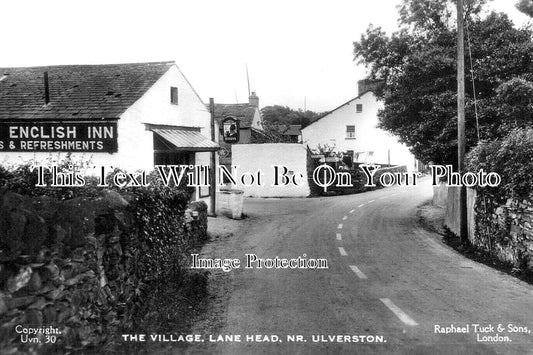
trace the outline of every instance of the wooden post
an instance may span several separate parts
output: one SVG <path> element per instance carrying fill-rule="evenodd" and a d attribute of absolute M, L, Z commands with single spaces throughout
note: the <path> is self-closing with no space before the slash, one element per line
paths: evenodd
<path fill-rule="evenodd" d="M 211 154 L 210 175 L 209 174 L 210 180 L 210 206 L 209 215 L 215 218 L 216 214 L 216 152 L 212 150 Z M 211 126 L 211 140 L 215 141 L 216 134 L 215 129 L 215 116 L 214 99 L 210 97 L 209 101 L 211 120 L 210 124 Z"/>
<path fill-rule="evenodd" d="M 465 144 L 466 146 L 465 131 L 465 89 L 464 56 L 464 0 L 458 0 L 457 5 L 457 86 L 458 132 L 458 170 L 460 174 L 464 174 Z M 467 222 L 466 189 L 466 187 L 462 186 L 460 188 L 459 209 L 459 215 L 460 237 L 462 243 L 466 243 L 468 239 Z"/>

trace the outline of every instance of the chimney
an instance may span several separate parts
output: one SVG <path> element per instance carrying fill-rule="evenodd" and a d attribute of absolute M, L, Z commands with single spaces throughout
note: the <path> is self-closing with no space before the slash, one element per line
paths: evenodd
<path fill-rule="evenodd" d="M 249 104 L 255 106 L 255 107 L 259 107 L 259 98 L 254 91 L 253 91 L 249 97 Z"/>
<path fill-rule="evenodd" d="M 359 80 L 358 83 L 358 95 L 360 96 L 365 93 L 371 91 L 375 93 L 382 90 L 385 84 L 386 83 L 382 80 L 365 79 L 363 80 Z"/>
<path fill-rule="evenodd" d="M 46 105 L 50 102 L 49 85 L 48 73 L 46 70 L 44 73 L 44 93 L 45 105 Z"/>

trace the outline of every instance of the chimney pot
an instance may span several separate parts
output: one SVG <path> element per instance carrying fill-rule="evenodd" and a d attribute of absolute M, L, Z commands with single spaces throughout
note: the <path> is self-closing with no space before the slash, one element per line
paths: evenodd
<path fill-rule="evenodd" d="M 49 104 L 50 100 L 49 85 L 48 73 L 46 70 L 44 73 L 44 89 L 45 101 L 45 105 Z"/>
<path fill-rule="evenodd" d="M 259 98 L 254 91 L 253 91 L 249 97 L 249 104 L 254 106 L 259 107 Z"/>

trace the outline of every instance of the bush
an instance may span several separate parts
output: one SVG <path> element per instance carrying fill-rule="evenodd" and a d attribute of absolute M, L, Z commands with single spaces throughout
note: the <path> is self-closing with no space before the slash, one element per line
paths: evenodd
<path fill-rule="evenodd" d="M 106 189 L 97 187 L 95 181 L 87 180 L 87 186 L 62 188 L 36 187 L 37 175 L 30 162 L 16 167 L 0 167 L 0 324 L 53 324 L 64 331 L 61 341 L 49 352 L 87 352 L 91 349 L 122 349 L 122 343 L 119 334 L 138 330 L 150 331 L 153 324 L 144 319 L 171 320 L 164 332 L 174 331 L 177 325 L 187 325 L 186 318 L 194 305 L 206 296 L 206 274 L 191 273 L 187 266 L 191 250 L 206 240 L 207 214 L 205 203 L 197 202 L 188 208 L 199 212 L 197 219 L 192 219 L 186 210 L 190 194 L 184 186 L 165 187 L 156 175 L 149 175 L 150 186 L 120 189 L 111 185 Z M 8 326 L 0 329 L 0 353 L 7 351 L 41 349 L 43 344 L 22 345 L 14 342 L 16 335 Z M 58 164 L 61 169 L 67 169 L 75 163 L 67 160 Z M 42 294 L 50 298 L 42 309 Z M 32 276 L 31 281 L 21 278 L 29 272 Z M 131 349 L 123 349 L 126 353 L 132 353 Z"/>
<path fill-rule="evenodd" d="M 533 179 L 533 128 L 528 128 L 524 129 L 515 129 L 509 132 L 509 134 L 501 140 L 480 142 L 466 157 L 466 170 L 476 173 L 482 168 L 486 172 L 495 172 L 499 174 L 502 180 L 500 186 L 496 188 L 484 188 L 496 195 L 517 198 L 527 198 L 533 191 L 533 187 L 532 183 Z"/>
<path fill-rule="evenodd" d="M 83 186 L 77 187 L 38 187 L 38 166 L 48 167 L 51 166 L 57 166 L 59 172 L 75 171 L 82 174 L 90 165 L 90 161 L 73 160 L 69 154 L 66 158 L 60 161 L 56 161 L 48 160 L 47 162 L 39 163 L 32 161 L 13 166 L 4 166 L 0 165 L 0 188 L 23 195 L 30 196 L 47 196 L 56 198 L 61 200 L 70 199 L 77 197 L 94 197 L 98 196 L 100 189 L 96 187 L 96 177 L 84 177 L 87 183 Z M 51 185 L 51 175 L 46 168 L 45 185 Z"/>
<path fill-rule="evenodd" d="M 133 192 L 136 200 L 130 205 L 130 210 L 135 219 L 135 224 L 139 229 L 140 242 L 149 246 L 149 251 L 144 251 L 140 259 L 144 276 L 148 279 L 159 279 L 167 277 L 180 271 L 185 261 L 183 257 L 194 242 L 187 240 L 187 234 L 185 229 L 184 212 L 189 200 L 188 194 L 182 190 L 163 187 L 154 185 L 144 188 L 136 188 Z"/>

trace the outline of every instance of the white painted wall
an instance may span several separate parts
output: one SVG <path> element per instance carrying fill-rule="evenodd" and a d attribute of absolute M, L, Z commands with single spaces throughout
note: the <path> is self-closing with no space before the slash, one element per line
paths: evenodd
<path fill-rule="evenodd" d="M 259 108 L 256 108 L 254 114 L 254 116 L 252 122 L 252 127 L 258 129 L 262 130 L 263 129 L 262 120 L 261 114 Z"/>
<path fill-rule="evenodd" d="M 74 159 L 80 159 L 84 161 L 90 161 L 95 165 L 108 165 L 129 170 L 145 169 L 149 170 L 153 168 L 153 133 L 145 130 L 144 123 L 166 124 L 171 125 L 202 127 L 201 133 L 210 139 L 210 115 L 204 104 L 178 68 L 177 66 L 172 66 L 145 94 L 123 113 L 118 121 L 118 153 L 76 153 L 72 155 Z M 50 157 L 56 160 L 64 158 L 67 153 L 53 153 L 41 152 L 37 153 L 15 152 L 1 152 L 0 163 L 17 164 L 28 160 L 44 161 Z M 170 86 L 178 87 L 178 106 L 170 103 Z"/>
<path fill-rule="evenodd" d="M 410 171 L 415 168 L 415 159 L 405 145 L 399 143 L 396 137 L 383 130 L 377 128 L 378 120 L 377 113 L 381 105 L 372 92 L 368 92 L 359 97 L 355 98 L 302 130 L 302 143 L 315 150 L 319 145 L 335 146 L 335 152 L 345 152 L 352 149 L 355 153 L 374 151 L 372 156 L 362 153 L 356 162 L 387 164 L 388 160 L 388 153 L 390 149 L 390 164 L 406 165 Z M 355 138 L 346 138 L 346 125 L 355 125 Z M 356 113 L 356 104 L 363 104 L 362 112 Z"/>
<path fill-rule="evenodd" d="M 173 66 L 144 95 L 122 115 L 119 121 L 119 132 L 126 132 L 123 137 L 119 136 L 119 145 L 120 163 L 135 166 L 143 165 L 142 169 L 151 170 L 154 164 L 153 157 L 153 132 L 145 130 L 145 123 L 193 127 L 200 127 L 202 135 L 211 140 L 210 114 L 205 105 L 177 66 Z M 210 165 L 210 152 L 195 153 L 195 165 Z M 170 86 L 178 87 L 178 105 L 170 103 Z M 203 200 L 209 205 L 209 197 L 200 198 L 199 189 L 196 189 L 195 200 Z"/>
<path fill-rule="evenodd" d="M 118 153 L 78 153 L 72 154 L 73 159 L 87 161 L 96 166 L 111 166 L 131 171 L 140 170 L 153 170 L 154 161 L 153 142 L 153 133 L 145 129 L 144 123 L 161 124 L 179 126 L 200 127 L 203 135 L 209 139 L 211 138 L 210 119 L 210 114 L 205 105 L 177 66 L 172 66 L 145 94 L 123 113 L 118 121 L 117 129 L 118 133 Z M 43 162 L 50 158 L 56 161 L 63 159 L 67 153 L 50 153 L 2 152 L 0 156 L 0 164 L 17 164 L 32 160 Z M 210 153 L 196 153 L 196 164 L 210 165 Z M 170 86 L 178 87 L 178 105 L 170 103 Z M 196 200 L 200 199 L 198 190 Z M 209 204 L 209 197 L 204 199 Z"/>
<path fill-rule="evenodd" d="M 153 169 L 153 133 L 145 130 L 144 123 L 161 124 L 179 126 L 200 127 L 203 135 L 210 139 L 211 135 L 210 126 L 210 114 L 205 105 L 180 71 L 177 66 L 173 66 L 133 105 L 124 112 L 119 121 L 119 144 L 118 161 L 121 165 L 134 168 Z M 178 105 L 170 104 L 170 86 L 178 87 Z"/>
<path fill-rule="evenodd" d="M 263 187 L 256 184 L 250 186 L 245 186 L 241 181 L 237 181 L 237 185 L 232 187 L 244 191 L 244 195 L 250 197 L 305 197 L 309 195 L 310 191 L 307 179 L 307 152 L 306 147 L 300 144 L 280 143 L 274 144 L 240 144 L 232 145 L 232 164 L 239 166 L 236 175 L 239 177 L 243 172 L 255 173 L 260 170 L 264 174 L 262 178 Z M 291 185 L 285 186 L 271 186 L 274 182 L 274 165 L 281 165 L 285 166 L 296 174 L 301 174 L 304 176 L 298 179 L 300 186 Z"/>

